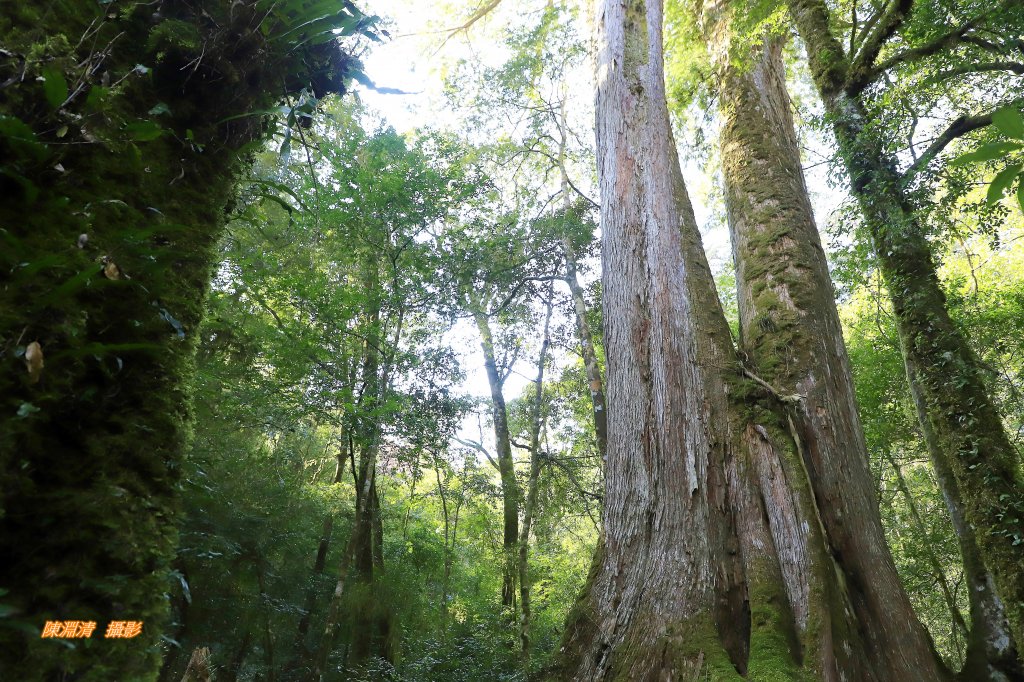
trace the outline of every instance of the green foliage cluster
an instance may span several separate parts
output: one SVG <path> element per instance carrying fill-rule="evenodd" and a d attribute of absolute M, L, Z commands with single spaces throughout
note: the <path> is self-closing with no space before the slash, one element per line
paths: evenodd
<path fill-rule="evenodd" d="M 359 107 L 328 103 L 323 120 L 301 130 L 301 144 L 289 155 L 264 151 L 242 191 L 220 252 L 222 258 L 200 335 L 195 401 L 195 439 L 183 470 L 185 516 L 172 593 L 174 618 L 161 679 L 178 680 L 194 647 L 210 646 L 220 679 L 307 679 L 310 653 L 316 648 L 355 512 L 354 473 L 366 424 L 376 424 L 384 436 L 378 475 L 384 572 L 375 575 L 371 593 L 357 584 L 344 595 L 344 617 L 328 666 L 331 679 L 402 680 L 523 679 L 515 630 L 500 609 L 501 499 L 495 469 L 475 450 L 450 441 L 473 404 L 458 387 L 464 373 L 446 337 L 464 311 L 459 302 L 467 280 L 485 288 L 509 279 L 503 268 L 521 269 L 526 248 L 517 229 L 504 233 L 480 230 L 468 206 L 489 206 L 491 185 L 464 146 L 429 131 L 407 139 L 375 124 Z M 567 606 L 580 588 L 594 533 L 592 439 L 576 421 L 589 415 L 578 369 L 546 387 L 544 411 L 552 421 L 551 449 L 572 448 L 575 456 L 546 468 L 531 558 L 535 648 L 541 653 L 553 650 Z M 387 609 L 397 626 L 392 656 L 356 659 L 353 647 L 365 611 Z M 379 379 L 391 377 L 382 401 L 368 404 L 362 367 L 368 343 L 380 343 Z M 505 311 L 509 334 L 501 344 L 521 343 L 530 326 L 522 307 Z M 513 439 L 526 441 L 530 409 L 526 398 L 510 403 Z M 314 567 L 318 545 L 329 537 L 322 571 Z M 377 285 L 367 285 L 366 264 L 379 268 Z M 304 616 L 312 622 L 304 636 L 298 634 Z"/>

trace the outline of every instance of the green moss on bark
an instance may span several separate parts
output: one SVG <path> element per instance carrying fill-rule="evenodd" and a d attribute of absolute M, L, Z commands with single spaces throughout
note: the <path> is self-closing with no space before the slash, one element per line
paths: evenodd
<path fill-rule="evenodd" d="M 266 132 L 260 116 L 223 121 L 267 106 L 282 94 L 281 82 L 309 82 L 313 65 L 329 62 L 336 48 L 286 56 L 252 29 L 256 17 L 224 0 L 160 5 L 68 2 L 11 5 L 0 18 L 0 81 L 10 81 L 0 108 L 0 402 L 0 484 L 3 519 L 0 553 L 10 561 L 2 577 L 0 601 L 14 612 L 0 619 L 0 667 L 8 679 L 150 679 L 156 676 L 168 588 L 168 563 L 174 551 L 180 459 L 188 432 L 188 398 L 193 349 L 218 239 L 239 161 L 237 150 Z M 46 620 L 96 621 L 97 630 L 90 640 L 60 642 L 38 636 Z M 143 621 L 142 635 L 130 640 L 104 640 L 106 624 L 115 620 Z M 39 343 L 46 363 L 34 383 L 23 357 L 30 343 Z"/>

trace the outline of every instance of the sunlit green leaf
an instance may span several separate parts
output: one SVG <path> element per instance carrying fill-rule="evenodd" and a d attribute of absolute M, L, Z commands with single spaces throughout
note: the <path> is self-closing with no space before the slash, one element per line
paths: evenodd
<path fill-rule="evenodd" d="M 987 204 L 992 205 L 1000 201 L 1009 187 L 1017 176 L 1021 168 L 1021 164 L 1014 164 L 1004 169 L 998 173 L 990 185 L 987 196 Z"/>
<path fill-rule="evenodd" d="M 1019 109 L 1012 107 L 1004 107 L 993 113 L 992 118 L 993 123 L 1001 132 L 1009 137 L 1024 140 L 1024 117 Z"/>

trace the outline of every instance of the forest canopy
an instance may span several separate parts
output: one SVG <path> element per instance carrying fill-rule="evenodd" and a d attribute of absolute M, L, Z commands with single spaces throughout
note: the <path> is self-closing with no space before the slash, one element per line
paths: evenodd
<path fill-rule="evenodd" d="M 86 0 L 0 8 L 0 555 L 0 680 L 302 681 L 649 680 L 1024 680 L 1024 5 L 1014 1 L 909 0 L 474 2 L 430 6 L 338 0 Z"/>

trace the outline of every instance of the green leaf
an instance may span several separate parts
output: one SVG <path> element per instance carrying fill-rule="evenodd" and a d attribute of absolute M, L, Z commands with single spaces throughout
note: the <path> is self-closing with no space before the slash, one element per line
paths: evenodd
<path fill-rule="evenodd" d="M 40 411 L 40 409 L 32 404 L 27 402 L 22 402 L 17 412 L 17 417 L 23 419 L 28 417 L 31 415 Z"/>
<path fill-rule="evenodd" d="M 1023 144 L 1012 142 L 995 142 L 984 144 L 973 152 L 961 155 L 950 162 L 950 166 L 959 166 L 977 162 L 993 160 L 1001 158 L 1011 152 L 1022 148 Z"/>
<path fill-rule="evenodd" d="M 290 124 L 285 128 L 284 139 L 279 151 L 279 155 L 282 165 L 287 166 L 290 161 L 291 151 L 291 145 L 292 129 Z"/>
<path fill-rule="evenodd" d="M 294 199 L 302 210 L 308 210 L 306 206 L 298 194 L 292 189 L 285 184 L 263 179 L 256 179 L 252 182 L 257 185 L 261 185 L 266 186 L 287 194 Z M 262 196 L 270 197 L 269 193 Z"/>
<path fill-rule="evenodd" d="M 130 123 L 125 126 L 125 132 L 136 141 L 143 142 L 151 141 L 157 139 L 164 133 L 164 129 L 154 122 L 149 120 L 142 120 Z"/>
<path fill-rule="evenodd" d="M 1001 200 L 1005 193 L 1019 173 L 1021 169 L 1021 164 L 1015 164 L 1007 167 L 998 173 L 991 183 L 988 191 L 987 200 L 988 205 L 993 205 Z"/>
<path fill-rule="evenodd" d="M 993 113 L 992 118 L 993 124 L 1004 134 L 1009 137 L 1024 140 L 1024 117 L 1019 110 L 1011 106 L 1002 108 Z"/>
<path fill-rule="evenodd" d="M 163 102 L 159 102 L 149 110 L 148 114 L 154 116 L 167 114 L 171 113 L 169 108 L 167 104 Z"/>
<path fill-rule="evenodd" d="M 1018 184 L 1017 193 L 1017 199 L 1020 206 L 1022 212 L 1024 212 L 1024 181 L 1022 181 Z"/>
<path fill-rule="evenodd" d="M 51 107 L 55 109 L 59 108 L 68 98 L 68 85 L 63 73 L 60 69 L 53 65 L 49 65 L 42 70 L 44 94 Z"/>
<path fill-rule="evenodd" d="M 16 117 L 0 114 L 0 138 L 5 138 L 10 146 L 14 148 L 19 156 L 31 156 L 38 160 L 44 160 L 48 154 L 47 146 L 40 142 L 31 127 Z"/>

